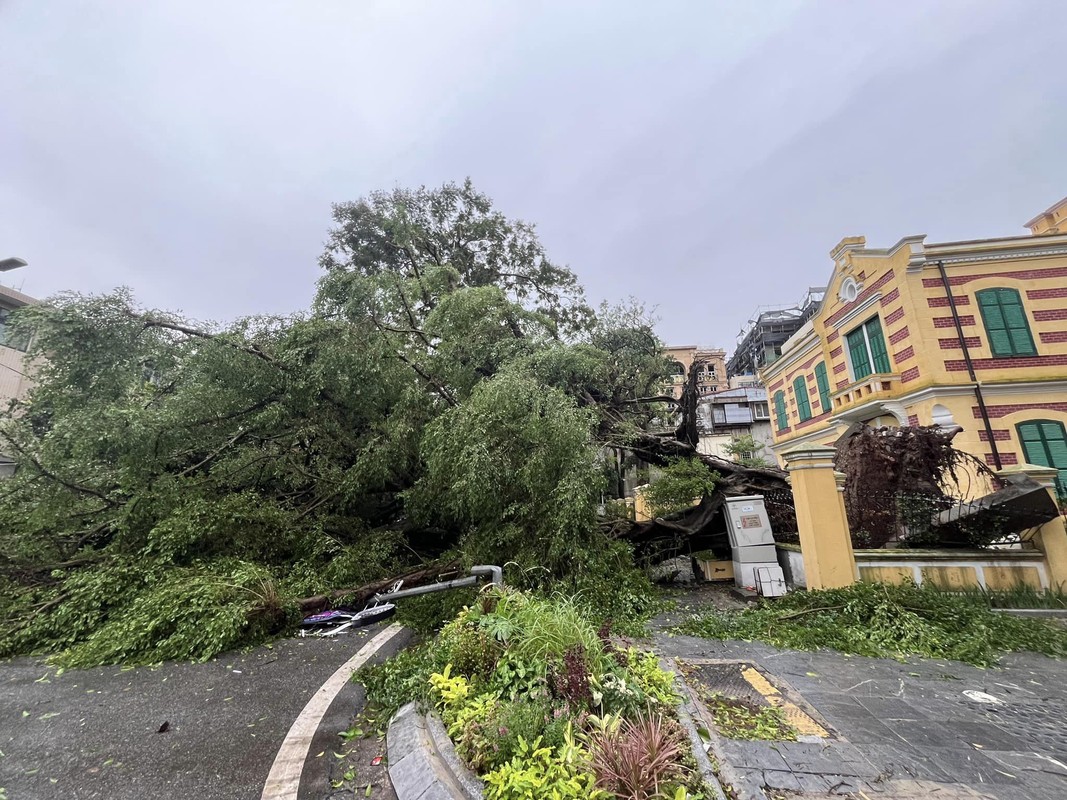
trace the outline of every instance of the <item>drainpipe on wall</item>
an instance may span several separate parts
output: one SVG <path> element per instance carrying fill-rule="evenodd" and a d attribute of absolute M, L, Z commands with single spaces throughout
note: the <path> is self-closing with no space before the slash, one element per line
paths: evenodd
<path fill-rule="evenodd" d="M 938 260 L 937 265 L 942 283 L 945 290 L 954 323 L 961 345 L 966 366 L 970 379 L 974 384 L 974 393 L 991 449 L 995 468 L 999 471 L 1003 467 L 985 403 L 980 383 L 977 378 L 949 281 L 942 261 Z"/>

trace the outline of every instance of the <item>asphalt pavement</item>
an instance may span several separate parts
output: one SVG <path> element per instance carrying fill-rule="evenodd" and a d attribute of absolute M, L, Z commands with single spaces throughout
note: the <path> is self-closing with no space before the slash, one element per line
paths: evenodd
<path fill-rule="evenodd" d="M 277 751 L 295 718 L 318 688 L 384 626 L 378 625 L 332 639 L 313 638 L 284 640 L 246 652 L 226 654 L 204 664 L 168 663 L 152 667 L 126 668 L 115 666 L 61 672 L 38 659 L 21 658 L 0 663 L 0 786 L 8 800 L 141 800 L 145 798 L 215 800 L 258 800 Z M 337 732 L 344 729 L 362 704 L 362 689 L 350 682 L 332 703 L 313 742 L 301 785 L 300 798 L 321 798 L 329 793 L 328 766 L 318 752 L 338 746 Z M 404 633 L 390 641 L 373 660 L 379 661 L 395 653 L 407 641 Z"/>

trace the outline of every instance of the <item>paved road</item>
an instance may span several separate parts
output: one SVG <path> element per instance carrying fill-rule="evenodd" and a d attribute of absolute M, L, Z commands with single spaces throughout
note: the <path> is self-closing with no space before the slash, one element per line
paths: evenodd
<path fill-rule="evenodd" d="M 824 744 L 732 741 L 724 744 L 721 758 L 750 784 L 751 796 L 761 797 L 760 786 L 796 791 L 846 793 L 866 784 L 869 796 L 886 791 L 889 781 L 933 782 L 938 790 L 934 797 L 991 797 L 1000 800 L 1064 800 L 1067 796 L 1067 662 L 1031 653 L 1007 653 L 996 668 L 980 669 L 956 662 L 916 658 L 899 661 L 848 656 L 832 651 L 798 652 L 755 642 L 721 641 L 666 635 L 662 631 L 688 613 L 685 606 L 657 619 L 656 649 L 668 657 L 737 661 L 757 665 L 782 686 L 796 691 L 803 702 L 840 737 Z M 928 796 L 932 790 L 924 783 L 918 792 L 902 796 Z M 696 600 L 723 603 L 712 594 L 702 593 Z"/>
<path fill-rule="evenodd" d="M 323 682 L 381 629 L 376 626 L 333 640 L 315 638 L 286 640 L 245 653 L 233 653 L 203 664 L 172 663 L 133 669 L 107 667 L 62 673 L 32 658 L 0 663 L 0 783 L 9 800 L 141 800 L 145 798 L 215 800 L 258 800 L 272 763 L 290 725 Z M 362 689 L 350 683 L 332 704 L 315 739 L 301 786 L 300 798 L 320 798 L 328 794 L 327 765 L 314 754 L 338 748 L 337 731 L 345 729 L 362 700 Z M 374 660 L 390 656 L 406 641 L 405 633 L 392 639 Z M 167 722 L 167 732 L 157 732 Z"/>

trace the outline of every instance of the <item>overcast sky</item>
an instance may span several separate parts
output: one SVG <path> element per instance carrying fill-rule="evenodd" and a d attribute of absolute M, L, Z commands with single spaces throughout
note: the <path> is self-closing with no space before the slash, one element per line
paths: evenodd
<path fill-rule="evenodd" d="M 0 256 L 19 255 L 32 263 L 3 280 L 39 298 L 63 289 L 97 292 L 128 284 L 144 304 L 214 320 L 303 309 L 312 297 L 332 202 L 355 199 L 374 189 L 472 179 L 505 213 L 535 222 L 552 256 L 576 270 L 593 301 L 634 296 L 659 309 L 661 334 L 670 342 L 733 346 L 739 330 L 758 305 L 793 303 L 830 274 L 829 250 L 845 235 L 865 234 L 871 246 L 888 246 L 907 234 L 928 233 L 932 241 L 1018 234 L 1024 222 L 1067 194 L 1066 2 L 790 1 L 602 2 L 268 0 L 0 0 Z"/>

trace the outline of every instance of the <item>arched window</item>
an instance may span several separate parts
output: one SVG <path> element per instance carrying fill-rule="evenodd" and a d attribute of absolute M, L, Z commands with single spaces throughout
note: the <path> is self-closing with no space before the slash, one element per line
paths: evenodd
<path fill-rule="evenodd" d="M 670 370 L 672 375 L 680 376 L 684 376 L 686 373 L 685 367 L 679 362 L 675 360 L 671 362 Z"/>
<path fill-rule="evenodd" d="M 1017 290 L 1009 288 L 992 288 L 978 291 L 976 296 L 992 353 L 996 357 L 1032 356 L 1037 354 L 1026 313 Z"/>
<path fill-rule="evenodd" d="M 803 376 L 798 376 L 793 383 L 793 388 L 797 406 L 799 418 L 801 422 L 811 419 L 812 413 L 808 391 L 805 380 Z"/>
<path fill-rule="evenodd" d="M 784 391 L 779 391 L 774 394 L 773 399 L 776 417 L 777 431 L 784 431 L 788 426 L 788 419 Z"/>
<path fill-rule="evenodd" d="M 1025 460 L 1029 463 L 1041 466 L 1056 468 L 1059 472 L 1057 482 L 1058 494 L 1067 495 L 1067 431 L 1062 423 L 1049 420 L 1032 420 L 1020 423 L 1016 427 L 1018 435 L 1024 451 Z"/>

